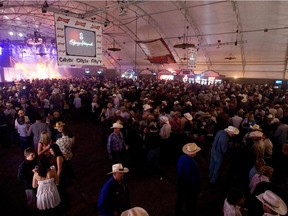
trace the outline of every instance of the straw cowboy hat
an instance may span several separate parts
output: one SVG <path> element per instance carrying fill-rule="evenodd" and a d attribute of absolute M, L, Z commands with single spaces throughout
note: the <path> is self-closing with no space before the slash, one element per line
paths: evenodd
<path fill-rule="evenodd" d="M 191 121 L 193 118 L 191 114 L 189 113 L 184 113 L 184 117 L 188 120 Z"/>
<path fill-rule="evenodd" d="M 114 123 L 113 123 L 112 127 L 109 128 L 123 128 L 123 125 L 118 122 Z"/>
<path fill-rule="evenodd" d="M 61 121 L 58 122 L 56 122 L 56 124 L 54 128 L 55 129 L 60 128 L 58 127 L 62 127 L 66 124 Z"/>
<path fill-rule="evenodd" d="M 262 131 L 262 130 L 258 124 L 255 124 L 249 128 L 253 129 L 252 130 L 258 131 Z"/>
<path fill-rule="evenodd" d="M 190 156 L 200 151 L 202 149 L 196 145 L 198 144 L 192 143 L 188 143 L 184 145 L 182 149 L 183 153 L 188 154 L 186 155 Z"/>
<path fill-rule="evenodd" d="M 123 212 L 122 212 L 121 216 L 149 216 L 145 209 L 144 209 L 140 207 L 135 207 L 130 209 L 129 209 Z"/>
<path fill-rule="evenodd" d="M 249 138 L 261 138 L 263 135 L 264 134 L 260 131 L 254 131 L 249 134 Z"/>
<path fill-rule="evenodd" d="M 125 173 L 129 172 L 129 169 L 126 167 L 122 167 L 124 166 L 120 163 L 112 165 L 112 171 L 106 174 L 111 174 L 116 172 Z"/>
<path fill-rule="evenodd" d="M 256 197 L 266 206 L 272 210 L 280 215 L 286 215 L 287 211 L 287 206 L 283 200 L 277 195 L 271 191 L 270 190 L 266 190 L 265 192 L 257 196 Z"/>
<path fill-rule="evenodd" d="M 233 135 L 238 135 L 239 133 L 239 129 L 233 126 L 228 126 L 228 128 L 224 129 L 225 131 Z"/>

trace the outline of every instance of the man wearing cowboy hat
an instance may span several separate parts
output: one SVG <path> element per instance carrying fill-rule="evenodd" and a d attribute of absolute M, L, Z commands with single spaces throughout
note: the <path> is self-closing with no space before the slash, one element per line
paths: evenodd
<path fill-rule="evenodd" d="M 178 159 L 177 168 L 178 181 L 177 184 L 177 197 L 176 204 L 175 215 L 194 215 L 196 210 L 198 193 L 199 193 L 200 185 L 199 170 L 198 165 L 194 158 L 198 152 L 202 149 L 194 143 L 188 143 L 183 146 L 182 150 L 184 154 Z"/>
<path fill-rule="evenodd" d="M 112 164 L 120 163 L 124 163 L 125 151 L 128 147 L 125 143 L 123 133 L 122 135 L 121 128 L 123 128 L 123 125 L 118 122 L 115 123 L 113 123 L 112 127 L 111 127 L 114 131 L 109 135 L 107 145 L 107 149 L 109 156 L 112 160 Z"/>
<path fill-rule="evenodd" d="M 239 129 L 233 126 L 228 126 L 227 128 L 223 130 L 219 130 L 216 135 L 212 144 L 211 155 L 210 160 L 209 171 L 210 183 L 214 184 L 218 178 L 221 166 L 223 161 L 224 155 L 227 152 L 229 143 L 229 138 L 235 136 L 239 134 Z"/>
<path fill-rule="evenodd" d="M 130 196 L 127 184 L 124 179 L 124 174 L 130 171 L 129 170 L 129 169 L 125 167 L 120 163 L 117 163 L 112 165 L 112 171 L 107 174 L 112 174 L 111 178 L 105 183 L 101 190 L 98 201 L 98 208 L 99 216 L 120 216 L 122 212 L 131 208 L 130 200 Z"/>
<path fill-rule="evenodd" d="M 277 195 L 273 192 L 269 190 L 264 191 L 266 192 L 259 194 L 261 195 L 256 196 L 258 200 L 262 203 L 263 210 L 264 212 L 263 216 L 273 216 L 286 215 L 287 213 L 287 206 L 283 200 Z"/>

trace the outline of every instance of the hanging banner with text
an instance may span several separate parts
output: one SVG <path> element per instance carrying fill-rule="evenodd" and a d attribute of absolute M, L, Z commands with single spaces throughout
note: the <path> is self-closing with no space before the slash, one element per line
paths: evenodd
<path fill-rule="evenodd" d="M 102 65 L 102 25 L 97 23 L 58 14 L 55 14 L 55 26 L 58 60 L 57 58 L 58 65 L 94 65 L 92 66 Z"/>

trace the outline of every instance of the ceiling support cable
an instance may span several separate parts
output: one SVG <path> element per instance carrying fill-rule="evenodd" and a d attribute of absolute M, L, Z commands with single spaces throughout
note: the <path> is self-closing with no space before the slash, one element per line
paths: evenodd
<path fill-rule="evenodd" d="M 234 12 L 236 17 L 237 27 L 238 35 L 236 36 L 239 36 L 239 41 L 243 41 L 244 39 L 244 37 L 242 31 L 242 26 L 240 14 L 238 5 L 236 1 L 237 0 L 231 0 L 232 6 Z M 244 43 L 240 43 L 240 47 L 242 63 L 242 73 L 243 79 L 245 76 L 245 71 L 246 63 L 245 52 Z M 238 37 L 237 38 L 238 40 Z"/>
<path fill-rule="evenodd" d="M 174 4 L 176 7 L 179 6 L 179 9 L 182 14 L 188 22 L 191 27 L 192 27 L 196 34 L 197 39 L 199 44 L 199 47 L 203 53 L 205 58 L 206 63 L 208 67 L 209 70 L 212 64 L 211 60 L 207 51 L 205 47 L 207 44 L 207 42 L 204 37 L 201 36 L 201 33 L 198 27 L 194 21 L 192 17 L 189 13 L 188 9 L 185 4 L 186 3 L 180 2 L 174 2 Z M 185 10 L 180 10 L 183 9 Z"/>

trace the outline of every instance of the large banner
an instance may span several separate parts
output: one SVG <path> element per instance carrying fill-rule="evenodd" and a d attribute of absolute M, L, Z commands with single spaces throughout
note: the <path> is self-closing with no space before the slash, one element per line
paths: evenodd
<path fill-rule="evenodd" d="M 66 16 L 58 14 L 55 14 L 55 25 L 56 37 L 58 60 L 57 58 L 58 65 L 91 65 L 95 66 L 98 65 L 102 65 L 102 25 L 97 23 Z"/>
<path fill-rule="evenodd" d="M 148 59 L 151 63 L 159 64 L 170 63 L 175 63 L 175 60 L 168 47 L 164 40 L 162 38 L 158 39 L 149 41 L 137 41 L 137 42 L 140 46 L 146 55 Z"/>

